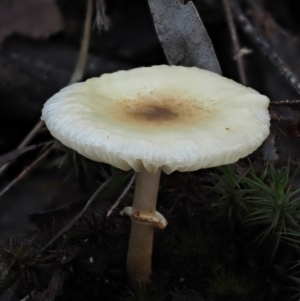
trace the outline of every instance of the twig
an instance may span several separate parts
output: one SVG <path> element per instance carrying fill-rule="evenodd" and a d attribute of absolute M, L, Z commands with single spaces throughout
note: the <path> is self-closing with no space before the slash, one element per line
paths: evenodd
<path fill-rule="evenodd" d="M 19 277 L 4 293 L 0 296 L 0 301 L 9 301 L 16 300 L 16 293 L 18 290 L 20 286 L 21 281 L 21 277 Z"/>
<path fill-rule="evenodd" d="M 84 30 L 79 56 L 77 62 L 77 64 L 74 71 L 69 84 L 72 84 L 82 79 L 87 59 L 88 49 L 89 45 L 91 28 L 92 22 L 93 4 L 93 0 L 88 0 L 87 4 L 87 8 L 85 21 Z"/>
<path fill-rule="evenodd" d="M 115 208 L 119 205 L 122 200 L 126 195 L 130 189 L 134 182 L 136 177 L 136 173 L 134 173 L 129 182 L 118 198 L 113 205 L 112 205 L 107 214 L 107 218 L 111 215 Z"/>
<path fill-rule="evenodd" d="M 226 17 L 230 32 L 233 45 L 234 49 L 235 58 L 237 62 L 237 64 L 240 80 L 243 85 L 247 85 L 247 81 L 245 72 L 244 59 L 242 54 L 241 53 L 241 49 L 238 36 L 237 33 L 233 18 L 230 0 L 222 0 L 225 11 Z"/>
<path fill-rule="evenodd" d="M 271 108 L 273 106 L 286 106 L 297 109 L 299 110 L 300 108 L 300 100 L 283 100 L 279 101 L 271 101 L 270 104 Z"/>
<path fill-rule="evenodd" d="M 43 126 L 44 124 L 44 122 L 43 121 L 39 121 L 34 127 L 28 134 L 24 139 L 19 145 L 18 148 L 21 148 L 26 146 L 30 142 Z"/>
<path fill-rule="evenodd" d="M 3 155 L 0 155 L 0 166 L 2 166 L 13 160 L 14 160 L 23 154 L 29 151 L 36 149 L 39 146 L 37 145 L 33 145 L 31 146 L 26 147 L 19 149 L 17 149 Z"/>
<path fill-rule="evenodd" d="M 298 105 L 300 104 L 300 100 L 283 100 L 279 101 L 271 101 L 270 104 L 273 105 L 288 105 L 286 106 L 293 105 Z"/>
<path fill-rule="evenodd" d="M 87 5 L 87 9 L 85 23 L 83 36 L 80 50 L 76 66 L 69 82 L 69 85 L 79 81 L 82 79 L 87 59 L 88 50 L 90 38 L 91 25 L 92 21 L 93 5 L 93 0 L 88 0 Z M 44 125 L 44 123 L 41 119 L 27 135 L 20 144 L 17 148 L 21 148 L 27 145 L 34 137 Z M 0 168 L 0 175 L 6 170 L 10 163 L 8 163 Z"/>
<path fill-rule="evenodd" d="M 27 301 L 31 299 L 30 295 L 26 295 L 25 297 L 20 300 L 21 301 Z M 31 293 L 31 296 L 37 291 L 35 290 L 34 289 Z"/>
<path fill-rule="evenodd" d="M 40 253 L 42 253 L 45 251 L 54 243 L 67 232 L 81 219 L 83 215 L 91 205 L 94 200 L 95 200 L 99 193 L 113 181 L 117 175 L 113 175 L 100 185 L 100 187 L 96 190 L 92 196 L 88 201 L 84 207 L 64 228 L 60 230 L 48 244 L 42 249 Z"/>
<path fill-rule="evenodd" d="M 96 23 L 99 31 L 101 31 L 103 29 L 106 31 L 108 31 L 110 26 L 110 21 L 106 14 L 106 5 L 105 0 L 96 0 Z"/>
<path fill-rule="evenodd" d="M 179 193 L 177 197 L 173 203 L 171 207 L 168 212 L 168 215 L 170 215 L 178 204 L 181 199 L 182 199 L 184 195 L 183 193 Z"/>
<path fill-rule="evenodd" d="M 53 148 L 48 148 L 35 160 L 28 166 L 16 177 L 0 192 L 0 198 L 10 189 L 21 180 L 30 172 L 44 159 L 49 155 Z"/>
<path fill-rule="evenodd" d="M 65 270 L 57 268 L 53 273 L 49 283 L 47 289 L 42 292 L 37 293 L 36 295 L 31 298 L 29 300 L 36 301 L 46 300 L 45 301 L 55 300 L 58 295 L 60 294 L 64 283 L 66 279 L 67 274 Z"/>
<path fill-rule="evenodd" d="M 36 125 L 29 133 L 25 138 L 19 145 L 17 148 L 18 149 L 20 149 L 26 146 L 32 139 L 39 130 L 40 130 L 44 123 L 43 121 L 39 121 Z M 5 171 L 10 164 L 11 163 L 4 164 L 6 165 L 1 166 L 0 171 L 0 175 Z"/>
<path fill-rule="evenodd" d="M 247 18 L 242 11 L 240 7 L 235 0 L 232 3 L 233 13 L 236 20 L 239 24 L 242 30 L 250 37 L 253 42 L 257 45 L 264 55 L 266 55 L 275 66 L 286 79 L 290 85 L 294 88 L 300 96 L 300 84 L 297 78 L 292 71 L 288 68 L 286 64 L 259 33 L 253 26 Z"/>

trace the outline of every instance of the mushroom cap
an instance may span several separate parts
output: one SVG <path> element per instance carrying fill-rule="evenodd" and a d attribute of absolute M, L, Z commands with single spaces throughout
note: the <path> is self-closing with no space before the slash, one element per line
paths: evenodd
<path fill-rule="evenodd" d="M 268 135 L 270 123 L 268 109 L 269 99 L 250 88 L 245 87 L 231 80 L 214 73 L 193 67 L 167 66 L 158 66 L 138 68 L 127 71 L 120 71 L 110 74 L 105 74 L 98 78 L 92 78 L 83 83 L 73 84 L 61 90 L 46 102 L 42 111 L 42 118 L 53 136 L 72 149 L 92 160 L 108 163 L 123 170 L 133 169 L 138 172 L 144 168 L 148 171 L 155 173 L 159 167 L 168 174 L 174 171 L 190 171 L 232 163 L 256 150 Z"/>

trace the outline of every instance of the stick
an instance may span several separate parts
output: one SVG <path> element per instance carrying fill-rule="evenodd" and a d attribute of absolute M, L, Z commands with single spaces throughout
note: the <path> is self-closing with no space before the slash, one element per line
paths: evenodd
<path fill-rule="evenodd" d="M 89 44 L 90 40 L 90 35 L 92 19 L 93 7 L 93 0 L 88 0 L 87 5 L 87 9 L 85 23 L 83 36 L 80 50 L 76 66 L 74 71 L 69 82 L 69 85 L 79 81 L 82 79 L 87 59 L 88 49 Z M 35 136 L 44 125 L 44 123 L 41 119 L 27 135 L 23 140 L 18 147 L 19 148 L 26 146 Z M 9 162 L 0 168 L 0 175 L 7 169 L 10 164 Z"/>
<path fill-rule="evenodd" d="M 75 69 L 71 78 L 69 84 L 72 84 L 81 80 L 82 79 L 88 55 L 88 51 L 90 39 L 91 26 L 92 22 L 93 4 L 93 0 L 88 0 L 87 5 L 86 17 L 85 20 L 84 31 L 79 55 Z"/>
<path fill-rule="evenodd" d="M 136 178 L 136 173 L 134 173 L 134 174 L 131 178 L 129 182 L 125 188 L 122 192 L 121 194 L 113 205 L 112 205 L 107 214 L 107 218 L 111 215 L 114 210 L 120 203 L 124 197 L 125 197 L 129 190 L 132 186 Z"/>
<path fill-rule="evenodd" d="M 234 49 L 235 58 L 237 62 L 238 71 L 239 73 L 240 81 L 243 85 L 247 85 L 247 81 L 245 71 L 244 61 L 243 56 L 241 53 L 241 49 L 236 29 L 233 18 L 231 6 L 232 5 L 228 2 L 231 0 L 222 0 L 225 11 L 226 17 L 230 32 L 233 45 Z"/>
<path fill-rule="evenodd" d="M 39 121 L 35 126 L 28 134 L 24 139 L 19 145 L 17 148 L 18 149 L 20 149 L 28 145 L 29 143 L 36 134 L 41 128 L 44 124 L 44 122 L 43 121 Z M 6 163 L 5 165 L 1 166 L 0 171 L 0 175 L 5 171 L 10 164 L 11 163 Z"/>
<path fill-rule="evenodd" d="M 83 215 L 91 205 L 96 198 L 99 194 L 101 192 L 115 179 L 116 175 L 113 175 L 100 185 L 100 187 L 98 188 L 87 202 L 83 209 L 62 229 L 58 232 L 50 242 L 42 249 L 40 253 L 42 253 L 45 251 L 54 243 L 67 232 L 81 219 Z"/>
<path fill-rule="evenodd" d="M 286 64 L 257 31 L 246 17 L 239 6 L 236 1 L 233 1 L 232 4 L 233 13 L 236 20 L 239 24 L 242 30 L 250 37 L 253 42 L 257 45 L 264 55 L 266 55 L 269 59 L 279 71 L 283 75 L 290 85 L 294 88 L 296 92 L 300 95 L 300 84 L 297 78 L 293 72 L 288 68 Z"/>
<path fill-rule="evenodd" d="M 52 148 L 48 148 L 35 160 L 28 166 L 4 188 L 0 193 L 0 198 L 15 185 L 21 180 L 30 172 L 43 160 L 49 155 L 52 150 Z"/>

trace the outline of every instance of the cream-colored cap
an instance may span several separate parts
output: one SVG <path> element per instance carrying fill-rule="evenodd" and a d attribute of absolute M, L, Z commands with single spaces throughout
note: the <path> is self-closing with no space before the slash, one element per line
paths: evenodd
<path fill-rule="evenodd" d="M 92 78 L 83 83 L 74 84 L 63 89 L 52 97 L 45 103 L 42 113 L 42 118 L 53 136 L 69 147 L 92 160 L 107 163 L 124 170 L 132 168 L 136 171 L 141 171 L 143 166 L 150 172 L 156 172 L 159 167 L 168 174 L 176 170 L 189 171 L 232 163 L 256 150 L 269 134 L 269 114 L 267 110 L 269 99 L 250 88 L 245 87 L 231 80 L 214 73 L 193 67 L 167 66 L 163 65 L 105 74 L 98 78 Z"/>

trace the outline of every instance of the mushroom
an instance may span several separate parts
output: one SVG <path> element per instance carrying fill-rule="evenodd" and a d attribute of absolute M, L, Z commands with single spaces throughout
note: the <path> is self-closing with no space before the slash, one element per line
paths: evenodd
<path fill-rule="evenodd" d="M 167 224 L 165 218 L 156 211 L 156 205 L 161 171 L 169 174 L 175 171 L 185 172 L 232 163 L 256 150 L 269 134 L 269 115 L 267 110 L 269 99 L 250 88 L 245 87 L 231 80 L 214 73 L 193 67 L 168 66 L 162 65 L 117 72 L 110 74 L 105 74 L 98 78 L 92 78 L 83 83 L 74 84 L 63 89 L 52 97 L 45 103 L 42 113 L 42 118 L 53 136 L 69 147 L 91 160 L 105 162 L 123 170 L 134 169 L 137 173 L 133 203 L 132 207 L 126 207 L 121 213 L 130 216 L 132 221 L 127 260 L 127 270 L 130 282 L 147 283 L 151 271 L 151 262 L 154 226 L 162 230 Z"/>

